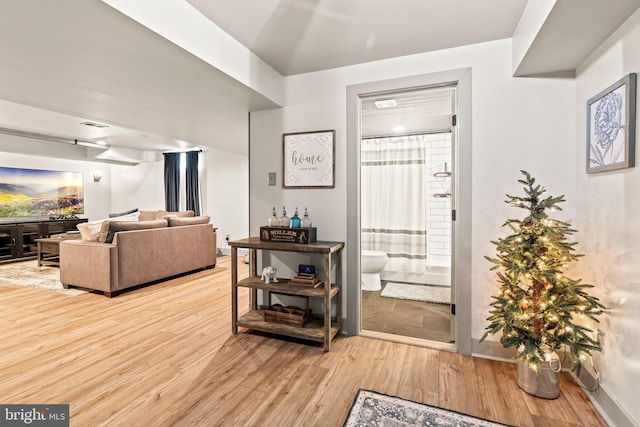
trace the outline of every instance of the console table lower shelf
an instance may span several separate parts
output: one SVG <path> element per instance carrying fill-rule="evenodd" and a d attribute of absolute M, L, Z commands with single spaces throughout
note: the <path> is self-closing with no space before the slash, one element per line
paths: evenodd
<path fill-rule="evenodd" d="M 320 342 L 325 342 L 325 334 L 324 325 L 321 320 L 314 319 L 306 324 L 302 327 L 287 325 L 289 324 L 266 322 L 264 319 L 264 310 L 253 310 L 238 318 L 237 326 L 263 332 L 278 334 L 311 341 Z M 336 324 L 332 322 L 330 330 L 330 339 L 332 339 L 340 332 L 340 327 Z"/>

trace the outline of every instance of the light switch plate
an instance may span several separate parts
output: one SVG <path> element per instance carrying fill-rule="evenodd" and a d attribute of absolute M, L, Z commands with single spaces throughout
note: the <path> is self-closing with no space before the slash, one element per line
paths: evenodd
<path fill-rule="evenodd" d="M 272 172 L 268 173 L 268 185 L 271 186 L 275 186 L 276 184 L 276 174 L 275 172 Z"/>

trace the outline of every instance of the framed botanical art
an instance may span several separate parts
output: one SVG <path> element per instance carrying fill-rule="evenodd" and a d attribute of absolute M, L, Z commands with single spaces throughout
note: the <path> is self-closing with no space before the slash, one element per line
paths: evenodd
<path fill-rule="evenodd" d="M 592 173 L 634 167 L 635 162 L 636 102 L 636 73 L 631 73 L 588 100 L 587 105 L 587 173 Z"/>
<path fill-rule="evenodd" d="M 283 134 L 283 188 L 335 188 L 335 148 L 334 144 L 335 136 L 335 130 L 326 130 L 322 131 L 291 133 Z"/>

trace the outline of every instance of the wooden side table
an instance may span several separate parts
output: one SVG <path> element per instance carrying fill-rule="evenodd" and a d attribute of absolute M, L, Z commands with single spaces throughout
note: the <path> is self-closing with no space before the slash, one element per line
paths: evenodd
<path fill-rule="evenodd" d="M 37 261 L 39 267 L 44 265 L 59 266 L 59 245 L 61 241 L 81 238 L 80 234 L 70 234 L 65 233 L 53 235 L 47 238 L 35 239 L 37 246 Z"/>
<path fill-rule="evenodd" d="M 317 242 L 308 244 L 273 242 L 261 241 L 257 236 L 230 242 L 231 250 L 232 302 L 232 333 L 237 334 L 239 326 L 245 328 L 323 343 L 325 351 L 330 351 L 331 341 L 339 332 L 341 328 L 341 299 L 340 292 L 342 275 L 341 258 L 341 252 L 344 246 L 344 242 Z M 258 250 L 269 251 L 295 252 L 310 254 L 321 254 L 323 259 L 323 286 L 316 288 L 310 288 L 297 286 L 288 279 L 278 277 L 278 282 L 267 284 L 263 282 L 258 274 L 256 262 Z M 272 323 L 265 321 L 265 311 L 257 307 L 257 290 L 305 298 L 313 297 L 322 299 L 323 303 L 322 319 L 318 322 L 313 321 L 306 324 L 302 327 L 281 323 Z M 244 248 L 249 249 L 250 261 L 250 277 L 238 281 L 237 264 L 237 248 Z M 242 316 L 238 316 L 238 286 L 251 289 L 251 306 L 250 311 Z M 332 265 L 335 265 L 337 283 L 331 283 Z M 335 322 L 332 322 L 332 302 L 335 302 Z"/>

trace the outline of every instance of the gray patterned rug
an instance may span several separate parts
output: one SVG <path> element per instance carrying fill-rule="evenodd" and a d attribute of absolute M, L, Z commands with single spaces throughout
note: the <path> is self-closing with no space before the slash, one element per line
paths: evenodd
<path fill-rule="evenodd" d="M 444 426 L 485 427 L 506 426 L 502 424 L 444 409 L 410 401 L 396 397 L 390 396 L 367 390 L 360 389 L 358 392 L 343 427 L 368 426 L 402 427 L 415 426 Z"/>
<path fill-rule="evenodd" d="M 0 284 L 5 283 L 47 290 L 74 296 L 87 293 L 86 291 L 77 289 L 64 289 L 62 284 L 59 279 L 59 267 L 46 266 L 38 267 L 36 260 L 0 265 Z"/>

